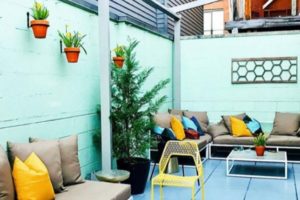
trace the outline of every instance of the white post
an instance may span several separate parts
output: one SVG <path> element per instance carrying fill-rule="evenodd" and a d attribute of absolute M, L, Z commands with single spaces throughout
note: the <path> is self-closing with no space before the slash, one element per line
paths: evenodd
<path fill-rule="evenodd" d="M 100 89 L 101 111 L 101 142 L 102 150 L 101 154 L 102 162 L 102 170 L 111 170 L 112 148 L 112 142 L 110 117 L 111 99 L 111 86 L 110 81 L 111 81 L 110 58 L 110 29 L 109 25 L 110 21 L 109 14 L 109 0 L 99 0 L 98 3 L 98 8 L 99 24 L 98 22 L 99 30 L 99 48 L 100 72 L 99 70 L 100 76 Z"/>
<path fill-rule="evenodd" d="M 181 47 L 180 43 L 181 31 L 181 21 L 180 19 L 176 21 L 175 20 L 174 29 L 174 44 L 173 63 L 173 107 L 176 109 L 181 109 Z"/>
<path fill-rule="evenodd" d="M 292 2 L 291 1 L 292 6 L 291 10 L 292 14 L 291 12 L 292 16 L 296 16 L 297 14 L 297 0 L 291 0 Z"/>

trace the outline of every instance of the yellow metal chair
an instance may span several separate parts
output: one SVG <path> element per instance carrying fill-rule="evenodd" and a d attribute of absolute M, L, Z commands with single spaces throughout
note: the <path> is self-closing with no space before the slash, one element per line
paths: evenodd
<path fill-rule="evenodd" d="M 151 199 L 154 200 L 154 186 L 160 186 L 160 199 L 163 199 L 163 186 L 183 187 L 192 188 L 192 200 L 196 199 L 195 198 L 195 186 L 196 182 L 200 180 L 201 184 L 202 200 L 204 200 L 204 175 L 203 168 L 199 151 L 197 143 L 190 141 L 169 141 L 166 145 L 162 154 L 159 164 L 159 174 L 152 179 L 151 188 Z M 172 156 L 185 156 L 192 157 L 194 161 L 197 173 L 197 175 L 193 176 L 179 176 L 165 173 L 167 165 L 169 161 Z"/>

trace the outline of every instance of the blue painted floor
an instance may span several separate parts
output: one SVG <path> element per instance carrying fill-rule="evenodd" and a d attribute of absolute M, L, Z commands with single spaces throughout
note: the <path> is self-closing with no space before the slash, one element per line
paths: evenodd
<path fill-rule="evenodd" d="M 284 180 L 266 179 L 250 178 L 230 177 L 226 176 L 226 162 L 219 160 L 209 160 L 204 163 L 205 183 L 205 199 L 208 200 L 280 200 L 298 200 L 298 195 L 300 191 L 300 164 L 288 164 L 288 179 Z M 164 187 L 164 200 L 187 200 L 191 199 L 191 189 Z M 144 193 L 133 197 L 134 200 L 150 200 L 150 182 L 148 181 L 146 189 Z M 190 167 L 185 167 L 185 175 L 195 175 L 195 169 Z M 196 199 L 201 199 L 201 192 L 198 186 L 197 189 Z M 155 199 L 159 199 L 159 188 L 155 188 Z M 158 172 L 157 166 L 153 176 L 155 176 Z M 178 174 L 182 174 L 181 170 Z"/>

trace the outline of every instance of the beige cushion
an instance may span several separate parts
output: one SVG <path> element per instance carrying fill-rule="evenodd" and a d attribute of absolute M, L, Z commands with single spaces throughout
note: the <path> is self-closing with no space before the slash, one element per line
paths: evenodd
<path fill-rule="evenodd" d="M 217 124 L 213 124 L 208 126 L 208 134 L 209 134 L 214 138 L 221 135 L 228 135 L 229 133 L 228 134 L 228 129 L 227 129 L 222 121 Z"/>
<path fill-rule="evenodd" d="M 190 118 L 194 116 L 198 121 L 199 122 L 201 127 L 204 132 L 207 132 L 208 125 L 209 123 L 208 119 L 207 112 L 200 112 L 188 111 L 184 111 L 183 113 L 186 117 Z"/>
<path fill-rule="evenodd" d="M 276 112 L 274 121 L 273 125 L 273 129 L 271 134 L 278 135 L 294 135 L 294 137 L 297 133 L 298 128 L 299 130 L 300 114 L 296 113 L 284 113 Z"/>
<path fill-rule="evenodd" d="M 84 183 L 75 185 L 68 187 L 67 188 L 67 192 L 60 193 L 56 195 L 56 200 L 127 200 L 131 197 L 131 192 L 130 185 L 122 184 L 111 183 L 101 182 L 91 181 L 87 181 Z"/>
<path fill-rule="evenodd" d="M 254 137 L 234 137 L 230 135 L 221 135 L 217 137 L 213 140 L 215 144 L 229 144 L 246 145 L 251 145 L 255 144 L 253 142 Z"/>
<path fill-rule="evenodd" d="M 12 176 L 11 173 L 11 169 L 6 153 L 2 147 L 0 145 L 0 200 L 13 200 L 15 199 L 14 194 L 15 194 Z"/>
<path fill-rule="evenodd" d="M 178 115 L 182 116 L 184 111 L 185 110 L 173 109 L 168 109 L 168 112 L 172 115 Z"/>
<path fill-rule="evenodd" d="M 61 159 L 62 169 L 63 181 L 64 185 L 69 185 L 76 184 L 84 182 L 83 178 L 81 177 L 80 162 L 79 164 L 78 153 L 78 142 L 77 135 L 71 135 L 73 136 L 66 137 L 58 140 L 60 149 Z M 29 138 L 30 142 L 36 142 L 43 141 L 43 140 L 35 138 Z"/>
<path fill-rule="evenodd" d="M 200 138 L 198 139 L 186 139 L 183 141 L 193 141 L 197 143 L 199 148 L 199 150 L 206 146 L 206 144 L 210 143 L 212 141 L 212 137 L 208 134 L 203 135 L 205 136 L 200 136 Z"/>
<path fill-rule="evenodd" d="M 43 162 L 46 166 L 49 172 L 50 177 L 53 187 L 56 192 L 61 192 L 63 189 L 63 181 L 61 163 L 61 158 L 60 154 L 59 143 L 56 141 L 43 141 L 45 142 L 31 143 L 14 143 L 8 142 L 7 144 L 9 156 L 12 165 L 16 156 L 23 161 L 34 151 L 37 155 Z"/>
<path fill-rule="evenodd" d="M 171 126 L 171 117 L 172 115 L 168 113 L 157 113 L 154 117 L 154 119 L 153 119 L 156 125 L 157 125 L 164 128 L 170 128 Z"/>
<path fill-rule="evenodd" d="M 242 120 L 243 120 L 243 118 L 247 115 L 244 113 L 240 113 L 242 114 L 234 115 L 228 115 L 224 116 L 226 115 L 222 116 L 222 118 L 224 123 L 230 134 L 231 133 L 232 133 L 231 123 L 230 121 L 230 117 L 234 117 L 239 119 Z"/>
<path fill-rule="evenodd" d="M 295 136 L 279 135 L 270 135 L 267 141 L 267 145 L 272 146 L 295 146 L 299 147 L 300 145 L 300 137 Z"/>

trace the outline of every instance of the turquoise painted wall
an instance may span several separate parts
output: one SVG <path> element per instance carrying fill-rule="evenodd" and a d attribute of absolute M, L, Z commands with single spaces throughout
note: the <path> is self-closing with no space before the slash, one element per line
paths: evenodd
<path fill-rule="evenodd" d="M 299 46 L 300 48 L 300 32 L 281 33 L 257 34 L 242 34 L 237 37 L 232 36 L 228 37 L 191 39 L 192 38 L 182 40 L 182 107 L 186 109 L 208 111 L 210 120 L 216 122 L 220 120 L 220 115 L 227 114 L 246 112 L 251 116 L 263 122 L 266 122 L 265 129 L 270 130 L 274 117 L 275 111 L 290 112 L 300 112 L 300 83 L 296 84 L 251 84 L 235 85 L 231 84 L 231 58 L 267 57 L 300 56 Z"/>
<path fill-rule="evenodd" d="M 28 137 L 51 138 L 59 138 L 74 134 L 79 134 L 79 156 L 83 175 L 100 168 L 100 154 L 93 144 L 92 135 L 100 127 L 98 117 L 96 113 L 96 106 L 99 102 L 100 96 L 99 76 L 98 37 L 97 16 L 57 0 L 48 0 L 44 1 L 50 11 L 50 25 L 47 38 L 43 40 L 34 39 L 31 29 L 26 28 L 26 13 L 31 7 L 33 0 L 8 0 L 0 2 L 0 112 L 0 146 L 6 147 L 6 141 L 21 142 L 28 142 Z M 137 56 L 142 66 L 155 66 L 154 73 L 144 88 L 151 86 L 152 82 L 171 77 L 172 57 L 172 41 L 143 30 L 138 29 L 124 23 L 118 24 L 111 22 L 111 36 L 112 50 L 117 43 L 125 43 L 128 35 L 142 41 L 138 49 Z M 85 44 L 88 54 L 81 53 L 78 65 L 66 63 L 65 55 L 60 53 L 57 30 L 64 30 L 66 24 L 70 25 L 70 29 L 77 30 L 86 34 Z M 172 84 L 162 92 L 168 95 L 169 99 L 162 109 L 165 109 L 172 106 Z"/>

